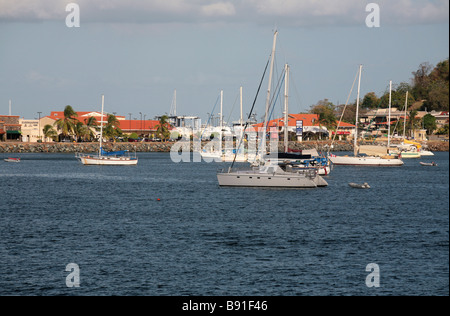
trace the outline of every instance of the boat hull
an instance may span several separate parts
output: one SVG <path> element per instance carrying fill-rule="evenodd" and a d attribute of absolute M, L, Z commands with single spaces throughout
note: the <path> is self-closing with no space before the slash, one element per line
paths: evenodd
<path fill-rule="evenodd" d="M 425 166 L 437 166 L 437 164 L 432 162 L 433 163 L 430 163 L 420 162 L 420 165 Z"/>
<path fill-rule="evenodd" d="M 85 165 L 115 165 L 113 166 L 137 165 L 138 161 L 137 159 L 133 158 L 114 158 L 104 157 L 98 158 L 94 157 L 88 158 L 90 157 L 79 157 L 80 161 Z"/>
<path fill-rule="evenodd" d="M 423 156 L 434 156 L 434 153 L 430 151 L 420 151 L 420 155 Z"/>
<path fill-rule="evenodd" d="M 335 156 L 329 158 L 333 164 L 338 165 L 343 165 L 366 166 L 401 166 L 405 163 L 400 159 L 392 158 L 393 159 L 387 158 L 389 159 L 378 157 L 363 157 L 341 156 Z"/>
<path fill-rule="evenodd" d="M 219 186 L 244 187 L 267 187 L 300 188 L 314 188 L 327 186 L 328 184 L 322 177 L 318 176 L 313 177 L 301 176 L 294 174 L 290 175 L 250 173 L 218 173 L 217 175 Z"/>
<path fill-rule="evenodd" d="M 408 158 L 420 158 L 421 156 L 422 155 L 418 152 L 400 152 L 401 156 L 403 159 Z"/>
<path fill-rule="evenodd" d="M 6 162 L 10 162 L 19 163 L 20 161 L 20 159 L 18 158 L 7 158 L 3 160 Z"/>

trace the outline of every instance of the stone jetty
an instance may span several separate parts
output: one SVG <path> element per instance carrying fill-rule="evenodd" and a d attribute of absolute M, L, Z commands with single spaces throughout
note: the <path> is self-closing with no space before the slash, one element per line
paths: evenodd
<path fill-rule="evenodd" d="M 0 153 L 93 153 L 98 151 L 98 143 L 34 143 L 12 142 L 0 142 Z M 115 143 L 104 143 L 103 146 L 106 151 L 113 151 L 128 150 L 131 152 L 170 152 L 171 149 L 175 142 L 152 142 L 136 143 L 119 142 Z M 327 152 L 331 145 L 331 141 L 312 141 L 310 142 L 290 142 L 289 148 L 296 150 L 316 149 L 320 152 Z M 432 142 L 430 140 L 427 144 L 428 149 L 432 151 L 449 151 L 449 142 L 438 141 Z M 346 141 L 338 141 L 333 144 L 332 152 L 349 151 L 353 151 L 353 143 Z M 279 151 L 283 151 L 283 143 L 279 141 Z M 383 146 L 387 144 L 379 142 L 378 145 Z M 365 143 L 373 146 L 373 142 Z M 193 146 L 191 141 L 191 152 Z M 202 146 L 206 144 L 205 141 Z"/>

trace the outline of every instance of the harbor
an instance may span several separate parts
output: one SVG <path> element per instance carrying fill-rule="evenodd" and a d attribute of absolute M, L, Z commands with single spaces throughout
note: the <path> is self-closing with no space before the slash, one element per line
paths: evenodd
<path fill-rule="evenodd" d="M 0 195 L 0 296 L 148 296 L 152 310 L 177 315 L 181 312 L 266 312 L 283 315 L 300 309 L 299 296 L 449 296 L 449 166 L 449 2 L 432 0 L 370 3 L 358 1 L 232 1 L 228 0 L 106 1 L 60 3 L 54 0 L 0 1 Z"/>
<path fill-rule="evenodd" d="M 448 294 L 449 157 L 447 152 L 438 152 L 426 161 L 436 161 L 437 167 L 422 167 L 417 159 L 405 160 L 405 165 L 398 168 L 362 168 L 337 165 L 326 179 L 328 186 L 318 189 L 228 188 L 217 186 L 216 170 L 225 167 L 230 163 L 173 163 L 168 153 L 140 152 L 137 167 L 87 167 L 77 162 L 72 154 L 36 153 L 21 154 L 22 162 L 17 165 L 0 161 L 0 214 L 0 243 L 2 251 L 2 268 L 0 272 L 0 295 L 75 295 L 147 295 L 151 296 L 180 295 L 267 295 L 271 296 L 374 295 L 374 289 L 365 285 L 367 263 L 377 263 L 381 270 L 381 287 L 376 289 L 376 295 L 389 296 L 403 295 L 422 296 Z M 72 261 L 80 266 L 80 288 L 66 288 L 64 268 Z M 350 187 L 348 183 L 365 183 L 370 184 L 370 189 L 361 190 Z"/>

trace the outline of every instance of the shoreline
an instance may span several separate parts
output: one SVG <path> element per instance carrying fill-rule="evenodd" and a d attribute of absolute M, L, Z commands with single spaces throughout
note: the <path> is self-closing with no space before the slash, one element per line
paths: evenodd
<path fill-rule="evenodd" d="M 12 142 L 0 142 L 0 153 L 93 153 L 98 151 L 98 143 L 34 143 Z M 177 142 L 155 142 L 133 143 L 120 142 L 116 143 L 103 143 L 105 151 L 113 151 L 128 150 L 131 152 L 170 152 L 171 148 Z M 289 148 L 296 150 L 316 149 L 320 152 L 328 151 L 331 141 L 312 141 L 308 142 L 289 142 Z M 439 141 L 427 141 L 428 150 L 438 152 L 449 152 L 449 142 Z M 353 143 L 348 141 L 336 141 L 333 146 L 332 152 L 349 151 L 353 151 Z M 283 152 L 283 143 L 279 141 L 279 150 Z M 386 145 L 386 142 L 376 142 L 377 145 Z M 190 144 L 190 151 L 193 151 L 192 141 Z M 202 148 L 207 142 L 202 142 Z M 372 142 L 368 142 L 364 144 L 375 144 Z"/>

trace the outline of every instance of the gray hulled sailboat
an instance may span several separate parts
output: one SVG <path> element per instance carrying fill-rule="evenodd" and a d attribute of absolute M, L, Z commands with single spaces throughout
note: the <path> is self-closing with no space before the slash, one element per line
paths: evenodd
<path fill-rule="evenodd" d="M 291 165 L 280 164 L 269 159 L 265 160 L 264 155 L 266 147 L 266 134 L 264 131 L 262 138 L 259 154 L 260 159 L 258 163 L 253 165 L 246 169 L 234 170 L 230 167 L 227 171 L 219 171 L 217 175 L 218 181 L 220 186 L 251 187 L 268 187 L 291 188 L 310 188 L 323 187 L 329 184 L 319 175 L 317 170 L 294 170 Z M 266 129 L 268 120 L 270 104 L 270 94 L 275 51 L 276 46 L 277 32 L 275 32 L 271 57 L 271 62 L 265 112 L 265 120 L 263 129 Z"/>

